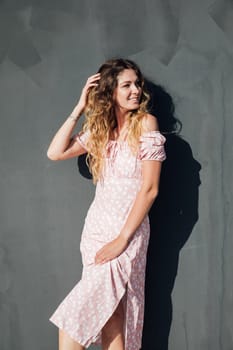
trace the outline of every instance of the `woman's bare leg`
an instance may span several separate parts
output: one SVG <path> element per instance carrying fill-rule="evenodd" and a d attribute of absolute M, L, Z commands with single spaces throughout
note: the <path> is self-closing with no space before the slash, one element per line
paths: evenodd
<path fill-rule="evenodd" d="M 111 317 L 107 322 L 103 328 L 102 331 L 102 349 L 105 350 L 124 350 L 124 336 L 123 332 L 124 314 L 123 305 L 121 300 L 117 308 Z"/>
<path fill-rule="evenodd" d="M 59 350 L 85 350 L 85 349 L 82 345 L 75 341 L 71 338 L 69 336 L 67 333 L 60 329 L 59 330 Z"/>

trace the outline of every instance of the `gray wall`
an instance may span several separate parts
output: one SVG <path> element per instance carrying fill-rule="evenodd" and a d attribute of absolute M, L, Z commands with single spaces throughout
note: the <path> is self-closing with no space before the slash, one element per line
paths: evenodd
<path fill-rule="evenodd" d="M 179 256 L 178 273 L 172 295 L 173 305 L 173 318 L 169 341 L 169 349 L 208 350 L 229 350 L 233 348 L 232 277 L 232 173 L 233 52 L 233 1 L 191 0 L 187 1 L 163 0 L 129 1 L 89 0 L 83 1 L 71 0 L 47 1 L 13 0 L 0 2 L 0 42 L 1 188 L 0 302 L 0 349 L 5 350 L 47 350 L 56 348 L 57 329 L 47 320 L 57 305 L 81 277 L 81 259 L 79 249 L 79 240 L 86 211 L 93 197 L 94 188 L 90 181 L 84 179 L 78 173 L 75 159 L 55 164 L 46 158 L 46 150 L 53 135 L 74 106 L 86 78 L 95 71 L 104 60 L 112 56 L 123 56 L 135 60 L 150 79 L 158 84 L 162 84 L 173 97 L 176 105 L 176 113 L 183 125 L 182 136 L 189 143 L 195 159 L 201 164 L 199 196 L 199 219 Z"/>

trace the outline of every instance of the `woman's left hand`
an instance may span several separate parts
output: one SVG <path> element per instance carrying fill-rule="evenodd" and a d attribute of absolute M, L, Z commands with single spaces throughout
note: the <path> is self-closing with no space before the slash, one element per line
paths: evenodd
<path fill-rule="evenodd" d="M 95 264 L 103 264 L 117 257 L 126 249 L 128 245 L 128 241 L 123 237 L 119 235 L 119 236 L 110 242 L 105 245 L 96 253 L 95 260 Z"/>

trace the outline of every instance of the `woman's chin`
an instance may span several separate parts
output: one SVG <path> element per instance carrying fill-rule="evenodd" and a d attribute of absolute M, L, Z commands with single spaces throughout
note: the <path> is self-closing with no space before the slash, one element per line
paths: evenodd
<path fill-rule="evenodd" d="M 139 108 L 140 104 L 136 102 L 135 103 L 131 103 L 130 107 L 129 105 L 129 110 L 134 110 Z"/>

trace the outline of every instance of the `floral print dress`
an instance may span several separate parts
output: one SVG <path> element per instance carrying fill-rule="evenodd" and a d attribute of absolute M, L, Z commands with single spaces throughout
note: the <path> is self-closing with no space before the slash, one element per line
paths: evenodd
<path fill-rule="evenodd" d="M 133 155 L 127 141 L 118 141 L 110 140 L 107 145 L 104 170 L 102 179 L 97 182 L 95 196 L 86 216 L 80 244 L 83 266 L 83 270 L 81 279 L 61 303 L 51 317 L 50 321 L 63 330 L 73 339 L 87 348 L 92 344 L 101 344 L 101 330 L 113 313 L 122 298 L 125 313 L 124 326 L 125 350 L 139 350 L 141 346 L 144 312 L 144 291 L 146 256 L 150 231 L 148 215 L 146 216 L 140 226 L 135 232 L 126 250 L 118 257 L 104 264 L 95 265 L 94 261 L 96 253 L 108 242 L 114 239 L 120 232 L 134 203 L 137 194 L 141 187 L 142 181 L 142 161 L 147 160 L 163 161 L 167 158 L 164 149 L 165 137 L 158 131 L 150 131 L 141 135 L 138 153 Z M 86 143 L 88 136 L 88 132 L 80 132 L 73 137 L 86 149 Z"/>

